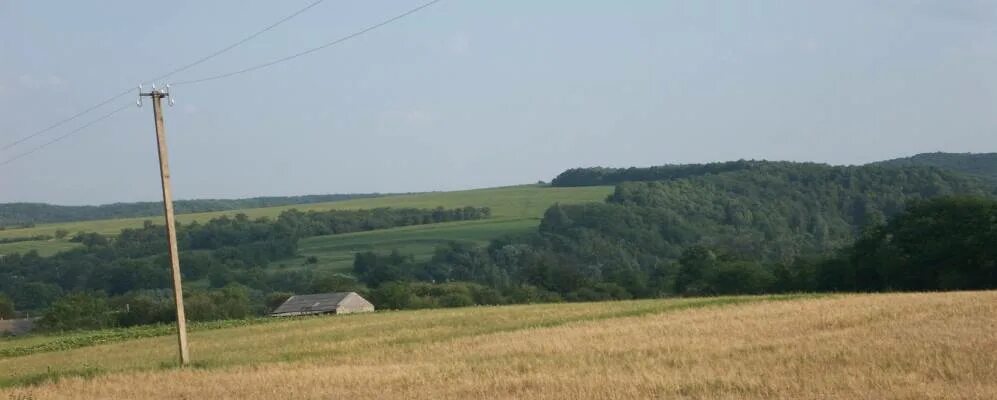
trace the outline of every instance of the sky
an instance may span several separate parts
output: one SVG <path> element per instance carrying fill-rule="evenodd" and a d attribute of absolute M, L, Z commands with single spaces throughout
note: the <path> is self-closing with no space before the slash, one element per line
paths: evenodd
<path fill-rule="evenodd" d="M 444 0 L 409 17 L 336 46 L 268 68 L 214 81 L 173 87 L 176 106 L 164 109 L 174 194 L 177 199 L 337 193 L 438 191 L 521 184 L 550 179 L 567 168 L 590 166 L 642 166 L 747 159 L 787 160 L 855 164 L 928 152 L 997 152 L 997 0 L 684 1 Z M 117 0 L 99 2 L 0 0 L 0 146 L 4 146 L 129 88 L 221 49 L 305 6 L 314 0 L 145 2 Z M 152 109 L 147 101 L 143 108 L 132 107 L 30 155 L 0 167 L 0 202 L 83 204 L 159 200 L 160 192 Z M 317 46 L 414 8 L 426 0 L 326 0 L 299 16 L 222 55 L 169 78 L 177 82 L 238 70 Z M 0 162 L 27 152 L 137 99 L 131 94 L 47 133 L 0 153 Z"/>

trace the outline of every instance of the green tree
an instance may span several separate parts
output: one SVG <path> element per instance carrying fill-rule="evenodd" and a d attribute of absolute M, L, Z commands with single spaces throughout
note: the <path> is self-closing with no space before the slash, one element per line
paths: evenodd
<path fill-rule="evenodd" d="M 131 326 L 152 324 L 172 321 L 174 313 L 174 307 L 171 300 L 168 296 L 153 296 L 149 294 L 141 293 L 131 293 L 112 299 L 112 301 L 118 311 L 117 319 L 120 326 Z"/>
<path fill-rule="evenodd" d="M 375 289 L 370 293 L 372 302 L 382 309 L 405 309 L 410 308 L 416 300 L 412 290 L 406 282 L 388 282 Z"/>
<path fill-rule="evenodd" d="M 226 287 L 214 292 L 214 298 L 220 314 L 217 319 L 240 319 L 248 317 L 252 314 L 252 308 L 249 297 L 249 289 L 240 285 L 230 285 Z"/>
<path fill-rule="evenodd" d="M 52 331 L 66 331 L 109 328 L 114 326 L 116 322 L 108 303 L 106 295 L 101 292 L 76 292 L 63 297 L 52 304 L 39 321 L 38 326 L 42 329 Z"/>
<path fill-rule="evenodd" d="M 15 317 L 15 309 L 13 301 L 9 299 L 6 295 L 0 293 L 0 319 L 10 319 Z"/>
<path fill-rule="evenodd" d="M 41 309 L 47 307 L 64 293 L 59 286 L 49 283 L 45 283 L 37 281 L 33 281 L 15 285 L 10 292 L 12 298 L 19 306 L 23 310 L 32 310 Z"/>
<path fill-rule="evenodd" d="M 311 283 L 309 291 L 313 293 L 346 292 L 353 292 L 360 291 L 363 287 L 355 279 L 337 274 L 329 273 L 321 273 L 316 275 L 314 279 Z"/>
<path fill-rule="evenodd" d="M 869 231 L 848 250 L 850 266 L 853 272 L 854 286 L 859 290 L 935 290 L 990 289 L 997 288 L 997 219 L 997 200 L 972 197 L 952 197 L 935 199 L 916 203 L 882 227 Z"/>
<path fill-rule="evenodd" d="M 266 311 L 271 312 L 277 308 L 281 305 L 294 294 L 289 292 L 272 292 L 266 296 Z"/>
<path fill-rule="evenodd" d="M 203 321 L 246 318 L 252 314 L 252 306 L 250 302 L 248 289 L 243 286 L 233 284 L 220 289 L 207 291 L 201 290 L 193 291 L 185 295 L 184 300 L 185 309 L 188 319 L 195 321 Z"/>
<path fill-rule="evenodd" d="M 717 256 L 710 250 L 701 246 L 693 246 L 684 251 L 679 261 L 680 267 L 674 285 L 676 292 L 680 294 L 701 295 L 711 294 L 712 289 L 709 282 L 712 281 L 717 273 Z"/>

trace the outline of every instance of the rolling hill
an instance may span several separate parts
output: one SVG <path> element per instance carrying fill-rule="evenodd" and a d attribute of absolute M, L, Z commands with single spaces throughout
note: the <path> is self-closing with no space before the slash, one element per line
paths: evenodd
<path fill-rule="evenodd" d="M 554 188 L 537 185 L 518 186 L 461 191 L 398 195 L 320 203 L 199 213 L 177 215 L 178 222 L 186 224 L 196 221 L 202 222 L 224 215 L 243 213 L 252 218 L 263 217 L 274 218 L 284 211 L 294 209 L 305 211 L 339 209 L 367 209 L 383 207 L 410 208 L 461 207 L 465 206 L 488 207 L 492 210 L 492 218 L 475 225 L 476 238 L 484 240 L 510 233 L 527 231 L 536 227 L 544 211 L 554 203 L 569 204 L 603 201 L 612 191 L 612 187 Z M 113 235 L 126 228 L 142 227 L 144 221 L 151 220 L 159 224 L 159 217 L 82 221 L 52 224 L 41 224 L 31 228 L 0 230 L 0 238 L 27 238 L 40 235 L 53 236 L 58 229 L 73 233 L 81 231 Z M 398 245 L 407 246 L 419 230 L 408 227 L 400 231 L 390 230 L 371 232 L 358 236 L 345 235 L 311 238 L 303 244 L 303 250 L 310 255 L 327 255 L 336 259 L 341 253 L 320 250 L 308 251 L 309 247 L 317 249 L 331 246 L 360 237 L 382 245 L 380 248 L 389 250 Z M 52 238 L 0 244 L 0 254 L 5 254 L 35 250 L 44 256 L 74 247 L 74 243 Z M 429 250 L 433 247 L 427 243 L 449 240 L 464 240 L 469 229 L 459 224 L 444 224 L 422 227 L 430 230 L 434 238 L 421 240 Z M 494 235 L 488 233 L 491 228 L 495 229 Z"/>

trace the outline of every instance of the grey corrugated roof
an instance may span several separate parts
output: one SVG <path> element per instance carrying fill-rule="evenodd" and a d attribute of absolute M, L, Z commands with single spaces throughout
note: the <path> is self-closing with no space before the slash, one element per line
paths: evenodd
<path fill-rule="evenodd" d="M 338 304 L 347 296 L 353 292 L 339 292 L 335 293 L 330 293 L 292 296 L 270 314 L 299 313 L 319 313 L 336 311 Z"/>

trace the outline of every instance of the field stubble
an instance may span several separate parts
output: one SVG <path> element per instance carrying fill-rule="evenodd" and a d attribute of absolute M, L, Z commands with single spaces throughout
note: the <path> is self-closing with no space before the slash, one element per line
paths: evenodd
<path fill-rule="evenodd" d="M 694 300 L 680 300 L 479 308 L 394 313 L 346 318 L 321 318 L 203 333 L 197 354 L 218 365 L 182 370 L 160 368 L 118 372 L 87 378 L 68 378 L 31 387 L 15 388 L 0 394 L 52 398 L 459 398 L 997 398 L 997 291 L 929 294 L 854 295 L 774 301 L 737 300 L 722 307 L 697 307 Z M 106 356 L 130 348 L 129 342 L 95 349 Z"/>

